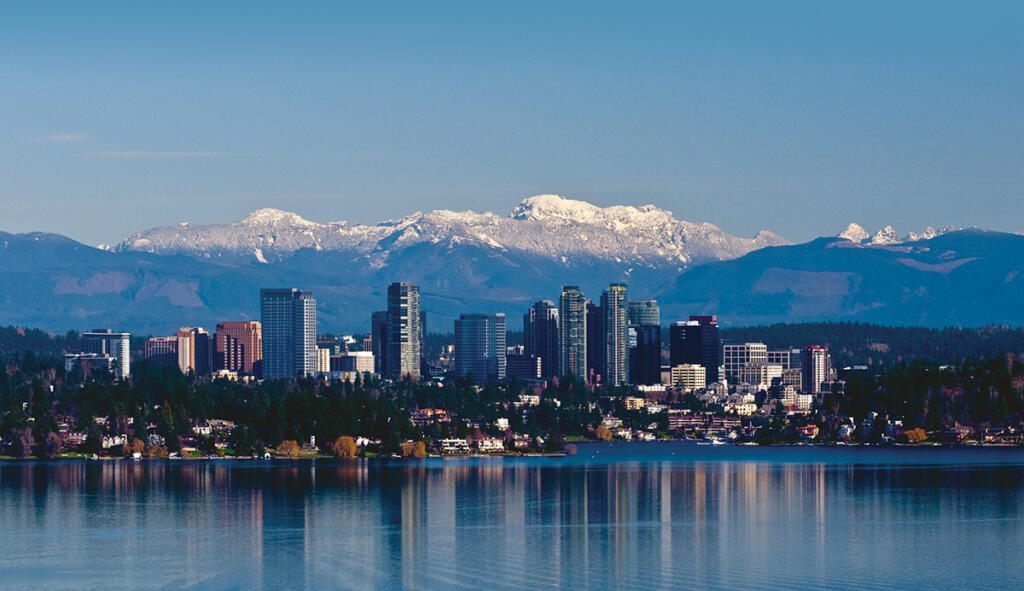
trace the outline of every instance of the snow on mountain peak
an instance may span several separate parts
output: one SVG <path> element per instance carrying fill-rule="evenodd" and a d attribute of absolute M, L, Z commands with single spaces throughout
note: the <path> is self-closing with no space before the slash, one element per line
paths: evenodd
<path fill-rule="evenodd" d="M 344 221 L 324 224 L 308 221 L 293 213 L 270 208 L 257 210 L 237 222 L 208 225 L 171 226 L 146 230 L 124 240 L 116 249 L 246 261 L 274 262 L 303 249 L 346 252 L 355 257 L 368 257 L 373 265 L 383 264 L 409 247 L 423 243 L 467 246 L 555 258 L 594 258 L 650 267 L 667 265 L 678 268 L 702 262 L 732 259 L 764 246 L 788 244 L 785 239 L 763 230 L 752 240 L 731 235 L 708 223 L 694 223 L 675 219 L 671 212 L 652 205 L 603 207 L 555 195 L 537 195 L 522 201 L 506 218 L 487 212 L 436 210 L 369 225 L 348 225 Z"/>
<path fill-rule="evenodd" d="M 957 229 L 949 225 L 938 230 L 930 226 L 926 228 L 920 233 L 910 232 L 905 235 L 898 235 L 892 226 L 887 226 L 878 231 L 873 235 L 856 223 L 852 223 L 836 237 L 849 240 L 855 243 L 879 246 L 893 245 L 932 239 Z"/>
<path fill-rule="evenodd" d="M 861 226 L 855 223 L 850 223 L 844 231 L 837 236 L 839 237 L 856 243 L 860 243 L 869 238 L 870 234 Z"/>
<path fill-rule="evenodd" d="M 263 208 L 252 212 L 240 221 L 242 224 L 261 225 L 278 225 L 301 226 L 317 226 L 318 224 L 305 219 L 295 213 L 273 208 Z"/>
<path fill-rule="evenodd" d="M 516 219 L 529 219 L 540 220 L 554 218 L 580 221 L 594 218 L 601 208 L 584 201 L 569 199 L 553 194 L 545 194 L 531 197 L 523 200 L 517 207 L 513 209 L 509 217 Z"/>
<path fill-rule="evenodd" d="M 901 241 L 892 226 L 887 226 L 879 231 L 870 239 L 870 244 L 875 245 L 886 245 L 897 244 Z"/>

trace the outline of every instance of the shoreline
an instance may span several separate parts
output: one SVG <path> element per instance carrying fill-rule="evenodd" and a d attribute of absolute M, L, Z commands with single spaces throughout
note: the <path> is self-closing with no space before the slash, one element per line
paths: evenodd
<path fill-rule="evenodd" d="M 432 459 L 452 460 L 461 459 L 551 458 L 570 457 L 576 454 L 567 451 L 556 452 L 512 453 L 429 454 L 423 457 L 395 457 L 381 454 L 346 458 L 323 454 L 312 454 L 293 457 L 275 455 L 269 458 L 245 456 L 202 456 L 167 458 L 134 458 L 119 456 L 89 456 L 82 454 L 59 455 L 51 459 L 35 456 L 22 457 L 0 456 L 0 462 L 56 462 L 74 460 L 89 462 L 125 462 L 180 461 L 193 462 L 197 461 L 262 462 L 336 460 L 350 460 L 401 461 Z M 568 445 L 614 443 L 622 445 L 688 443 L 714 449 L 724 447 L 791 448 L 843 448 L 862 449 L 866 448 L 933 449 L 976 449 L 980 448 L 1009 449 L 1024 448 L 1024 445 L 1005 443 L 945 443 L 933 442 L 911 443 L 843 443 L 839 442 L 821 443 L 781 443 L 761 444 L 750 442 L 709 445 L 702 440 L 682 439 L 643 441 L 615 440 L 611 441 L 591 440 L 575 441 Z"/>

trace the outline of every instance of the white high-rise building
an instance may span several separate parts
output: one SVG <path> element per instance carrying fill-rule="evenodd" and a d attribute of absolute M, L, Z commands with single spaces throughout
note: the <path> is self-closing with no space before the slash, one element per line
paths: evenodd
<path fill-rule="evenodd" d="M 110 329 L 96 329 L 81 335 L 81 344 L 82 352 L 108 356 L 113 358 L 112 372 L 120 379 L 127 379 L 130 375 L 130 332 L 114 332 Z"/>

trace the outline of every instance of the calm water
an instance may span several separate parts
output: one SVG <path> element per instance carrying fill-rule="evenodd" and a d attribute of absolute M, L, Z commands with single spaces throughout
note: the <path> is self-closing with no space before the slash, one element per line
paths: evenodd
<path fill-rule="evenodd" d="M 564 458 L 427 460 L 419 463 L 332 462 L 0 463 L 0 589 L 138 589 L 641 589 L 880 588 L 1024 588 L 1024 451 L 1007 449 L 902 449 L 706 447 L 680 443 L 580 444 L 578 456 Z"/>

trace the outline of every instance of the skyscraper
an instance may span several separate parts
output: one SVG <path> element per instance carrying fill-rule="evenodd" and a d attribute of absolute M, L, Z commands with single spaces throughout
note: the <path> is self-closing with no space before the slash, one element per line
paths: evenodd
<path fill-rule="evenodd" d="M 192 331 L 186 328 L 181 328 L 175 335 L 177 342 L 177 366 L 182 373 L 187 375 L 190 371 L 194 371 L 194 353 L 195 349 L 193 335 Z"/>
<path fill-rule="evenodd" d="M 259 321 L 226 321 L 217 324 L 215 338 L 214 369 L 231 371 L 253 375 L 260 369 L 263 357 L 262 348 L 262 327 Z"/>
<path fill-rule="evenodd" d="M 371 340 L 372 352 L 374 356 L 374 372 L 379 375 L 387 375 L 387 310 L 373 312 L 371 316 Z"/>
<path fill-rule="evenodd" d="M 827 346 L 815 345 L 803 347 L 801 355 L 801 365 L 802 393 L 817 395 L 823 393 L 822 384 L 828 380 L 831 372 L 829 351 Z"/>
<path fill-rule="evenodd" d="M 397 282 L 390 285 L 387 292 L 386 341 L 386 375 L 392 377 L 411 376 L 415 378 L 420 375 L 421 346 L 422 340 L 420 324 L 420 289 L 418 285 L 404 282 Z"/>
<path fill-rule="evenodd" d="M 587 380 L 593 383 L 603 383 L 606 379 L 605 339 L 604 316 L 601 307 L 588 299 L 585 306 L 586 316 L 586 356 Z"/>
<path fill-rule="evenodd" d="M 611 284 L 607 290 L 603 292 L 601 302 L 604 343 L 603 349 L 604 359 L 605 383 L 616 386 L 629 383 L 628 339 L 627 322 L 628 293 L 627 286 L 623 284 Z"/>
<path fill-rule="evenodd" d="M 475 384 L 480 385 L 504 380 L 506 372 L 506 320 L 504 314 L 463 314 L 455 323 L 455 373 L 461 377 L 471 375 Z"/>
<path fill-rule="evenodd" d="M 212 369 L 213 344 L 211 335 L 206 330 L 201 327 L 195 327 L 191 329 L 194 349 L 193 356 L 193 369 L 196 375 L 202 375 L 209 374 Z"/>
<path fill-rule="evenodd" d="M 653 385 L 661 382 L 661 327 L 656 325 L 629 326 L 630 336 L 630 371 L 629 376 L 631 384 L 644 385 Z"/>
<path fill-rule="evenodd" d="M 634 326 L 660 325 L 660 308 L 656 300 L 633 300 L 628 303 L 628 321 L 629 325 Z"/>
<path fill-rule="evenodd" d="M 113 358 L 112 373 L 121 379 L 127 379 L 130 374 L 130 333 L 124 332 L 114 332 L 110 329 L 94 329 L 93 331 L 80 334 L 82 352 L 100 355 L 105 355 Z"/>
<path fill-rule="evenodd" d="M 262 333 L 263 377 L 271 379 L 313 375 L 316 371 L 316 302 L 311 293 L 293 288 L 261 289 L 261 321 Z"/>
<path fill-rule="evenodd" d="M 558 372 L 558 353 L 559 349 L 558 320 L 558 310 L 554 303 L 549 300 L 542 300 L 535 303 L 524 317 L 524 341 L 525 355 L 541 359 L 541 378 L 546 379 L 556 376 Z"/>
<path fill-rule="evenodd" d="M 699 364 L 705 368 L 706 378 L 708 384 L 718 381 L 721 358 L 721 348 L 716 316 L 690 316 L 689 322 L 679 321 L 670 326 L 670 363 L 672 367 L 685 364 Z"/>
<path fill-rule="evenodd" d="M 164 366 L 173 366 L 177 365 L 178 359 L 178 346 L 177 337 L 154 337 L 146 340 L 144 344 L 144 359 L 153 365 Z"/>
<path fill-rule="evenodd" d="M 559 303 L 559 375 L 573 375 L 585 379 L 587 375 L 587 349 L 586 300 L 582 291 L 576 286 L 565 286 L 562 291 Z"/>

